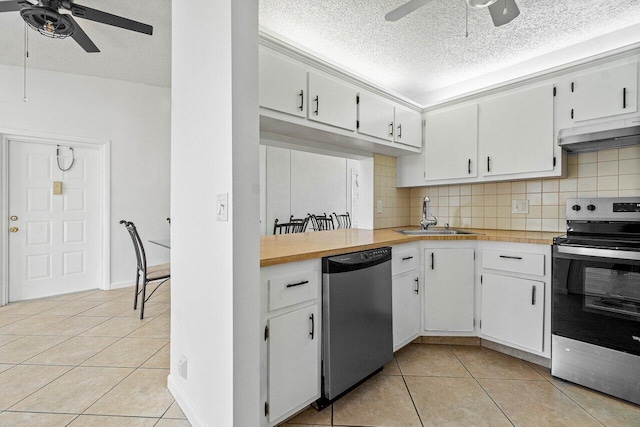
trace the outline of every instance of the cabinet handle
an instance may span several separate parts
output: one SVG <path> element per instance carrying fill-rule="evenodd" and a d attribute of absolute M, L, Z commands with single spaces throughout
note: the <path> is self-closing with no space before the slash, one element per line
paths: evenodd
<path fill-rule="evenodd" d="M 623 109 L 626 109 L 626 88 L 627 87 L 623 88 Z"/>
<path fill-rule="evenodd" d="M 309 283 L 309 281 L 307 280 L 299 282 L 296 283 L 288 284 L 285 286 L 288 288 L 299 286 L 302 285 Z"/>
<path fill-rule="evenodd" d="M 315 327 L 314 314 L 312 313 L 309 318 L 311 321 L 311 327 L 310 336 L 312 340 L 314 339 L 315 329 Z"/>
<path fill-rule="evenodd" d="M 418 296 L 419 292 L 419 279 L 417 276 L 415 279 L 416 285 L 415 292 Z"/>
<path fill-rule="evenodd" d="M 488 155 L 487 160 L 487 171 L 490 172 L 490 158 Z"/>
<path fill-rule="evenodd" d="M 402 131 L 401 124 L 400 124 L 397 126 L 398 130 L 398 138 L 401 139 L 402 137 Z"/>
<path fill-rule="evenodd" d="M 532 287 L 532 297 L 531 301 L 532 305 L 535 305 L 536 301 L 536 287 L 534 284 Z"/>
<path fill-rule="evenodd" d="M 434 254 L 432 251 L 431 256 L 431 269 L 434 270 Z"/>
<path fill-rule="evenodd" d="M 471 159 L 468 159 L 468 174 L 471 174 Z"/>
<path fill-rule="evenodd" d="M 514 256 L 501 255 L 499 256 L 500 258 L 511 259 L 518 260 L 522 260 L 522 257 Z"/>
<path fill-rule="evenodd" d="M 390 131 L 389 136 L 391 136 L 392 137 L 394 133 L 394 126 L 393 122 L 391 122 L 389 123 Z"/>
<path fill-rule="evenodd" d="M 403 261 L 409 260 L 415 258 L 412 256 L 406 256 L 408 257 L 403 257 L 402 260 Z"/>
<path fill-rule="evenodd" d="M 299 109 L 301 111 L 305 110 L 304 109 L 304 92 L 305 91 L 301 90 L 299 95 L 301 99 Z"/>
<path fill-rule="evenodd" d="M 316 115 L 318 115 L 319 111 L 319 96 L 316 96 L 314 100 L 315 104 L 316 102 L 316 107 L 314 113 Z"/>

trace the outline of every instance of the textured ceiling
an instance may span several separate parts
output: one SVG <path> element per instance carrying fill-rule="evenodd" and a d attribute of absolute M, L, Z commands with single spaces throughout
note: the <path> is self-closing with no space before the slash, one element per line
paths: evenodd
<path fill-rule="evenodd" d="M 636 24 L 640 23 L 640 0 L 517 0 L 521 13 L 512 23 L 495 28 L 487 10 L 469 10 L 468 17 L 469 36 L 465 39 L 465 0 L 435 0 L 396 22 L 385 22 L 384 15 L 406 1 L 398 0 L 260 0 L 260 24 L 268 33 L 288 39 L 309 52 L 317 54 L 382 86 L 393 90 L 411 99 L 418 99 L 421 95 L 517 64 L 530 59 Z"/>
<path fill-rule="evenodd" d="M 28 67 L 55 71 L 139 82 L 166 87 L 170 87 L 171 71 L 171 0 L 77 0 L 79 4 L 146 23 L 154 27 L 154 34 L 149 36 L 78 18 L 76 20 L 102 52 L 89 54 L 70 38 L 60 40 L 50 39 L 29 29 L 29 54 Z M 22 66 L 24 53 L 24 23 L 18 12 L 0 13 L 0 64 Z"/>

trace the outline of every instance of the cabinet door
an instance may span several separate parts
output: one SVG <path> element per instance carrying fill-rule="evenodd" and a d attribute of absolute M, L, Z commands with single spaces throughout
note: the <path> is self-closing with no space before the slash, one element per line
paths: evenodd
<path fill-rule="evenodd" d="M 601 118 L 621 114 L 637 112 L 637 105 L 638 63 L 632 63 L 593 72 L 576 77 L 573 82 L 572 102 L 573 116 L 574 121 L 580 121 Z"/>
<path fill-rule="evenodd" d="M 545 282 L 522 279 L 492 274 L 483 274 L 482 301 L 481 333 L 537 352 L 543 351 L 544 306 Z"/>
<path fill-rule="evenodd" d="M 422 115 L 418 112 L 399 106 L 395 106 L 395 120 L 394 141 L 403 144 L 419 148 L 422 148 Z"/>
<path fill-rule="evenodd" d="M 474 249 L 425 249 L 425 278 L 424 282 L 425 306 L 425 329 L 431 331 L 451 331 L 470 332 L 474 330 Z"/>
<path fill-rule="evenodd" d="M 367 92 L 360 92 L 359 96 L 358 111 L 358 122 L 359 120 L 358 132 L 364 134 L 389 141 L 393 139 L 394 126 L 393 122 L 394 114 L 394 107 L 390 102 Z"/>
<path fill-rule="evenodd" d="M 554 98 L 552 84 L 518 92 L 481 102 L 479 109 L 479 125 L 480 169 L 484 176 L 548 171 L 553 170 L 554 140 L 553 117 Z"/>
<path fill-rule="evenodd" d="M 477 103 L 444 111 L 435 111 L 427 113 L 425 131 L 425 147 L 424 151 L 426 180 L 436 180 L 475 177 L 477 176 L 478 124 L 478 111 Z"/>
<path fill-rule="evenodd" d="M 415 338 L 420 333 L 420 320 L 421 314 L 419 274 L 417 269 L 406 274 L 394 277 L 392 285 L 393 346 L 395 351 L 402 345 Z"/>
<path fill-rule="evenodd" d="M 298 116 L 302 117 L 306 117 L 306 102 L 307 70 L 300 65 L 293 62 L 277 56 L 270 52 L 260 49 L 259 56 L 259 105 L 262 107 Z"/>
<path fill-rule="evenodd" d="M 317 306 L 313 305 L 273 318 L 269 320 L 268 378 L 269 390 L 269 418 L 270 422 L 277 420 L 288 412 L 320 396 L 319 346 L 321 334 Z"/>
<path fill-rule="evenodd" d="M 357 117 L 356 90 L 336 79 L 325 76 L 309 71 L 309 80 L 308 119 L 348 130 L 355 131 Z"/>

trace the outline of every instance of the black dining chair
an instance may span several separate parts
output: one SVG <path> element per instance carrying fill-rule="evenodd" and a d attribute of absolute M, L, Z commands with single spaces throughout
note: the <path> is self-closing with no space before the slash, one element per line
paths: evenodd
<path fill-rule="evenodd" d="M 337 225 L 336 229 L 342 229 L 351 228 L 351 221 L 349 211 L 345 214 L 341 214 L 339 215 L 334 212 L 332 215 L 335 217 L 335 221 Z"/>
<path fill-rule="evenodd" d="M 309 217 L 301 219 L 295 219 L 292 214 L 288 223 L 278 223 L 278 219 L 275 219 L 274 224 L 273 234 L 282 234 L 301 233 L 305 232 L 309 221 Z"/>
<path fill-rule="evenodd" d="M 314 230 L 315 231 L 333 230 L 335 228 L 332 217 L 328 216 L 324 213 L 323 215 L 316 215 L 308 214 L 308 216 L 311 220 L 311 223 Z"/>
<path fill-rule="evenodd" d="M 144 247 L 141 240 L 134 223 L 126 220 L 121 220 L 119 224 L 124 224 L 131 237 L 136 255 L 137 265 L 135 290 L 134 301 L 134 310 L 136 310 L 139 295 L 141 294 L 140 305 L 140 319 L 144 318 L 144 308 L 145 304 L 162 284 L 170 279 L 170 263 L 167 263 L 148 267 Z M 146 288 L 148 284 L 159 280 L 163 281 L 146 297 Z"/>

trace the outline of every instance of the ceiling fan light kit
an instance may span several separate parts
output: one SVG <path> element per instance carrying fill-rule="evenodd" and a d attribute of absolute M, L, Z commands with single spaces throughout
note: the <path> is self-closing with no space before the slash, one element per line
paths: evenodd
<path fill-rule="evenodd" d="M 466 5 L 474 9 L 488 9 L 490 13 L 494 26 L 498 27 L 506 24 L 510 22 L 518 16 L 520 12 L 516 4 L 515 0 L 466 0 Z M 406 3 L 389 12 L 385 16 L 385 21 L 394 22 L 418 9 L 435 0 L 411 0 Z"/>
<path fill-rule="evenodd" d="M 71 37 L 88 53 L 100 52 L 99 50 L 73 17 L 76 17 L 145 34 L 152 35 L 153 27 L 149 25 L 98 10 L 75 4 L 73 0 L 38 0 L 37 5 L 25 0 L 10 0 L 8 1 L 0 1 L 0 12 L 19 12 L 23 20 L 27 23 L 29 27 L 48 37 L 60 39 Z"/>
<path fill-rule="evenodd" d="M 479 9 L 486 8 L 492 5 L 492 4 L 496 3 L 497 0 L 466 0 L 469 7 L 476 9 Z"/>

